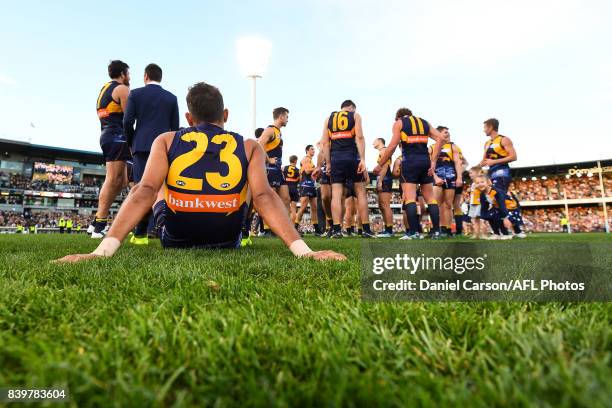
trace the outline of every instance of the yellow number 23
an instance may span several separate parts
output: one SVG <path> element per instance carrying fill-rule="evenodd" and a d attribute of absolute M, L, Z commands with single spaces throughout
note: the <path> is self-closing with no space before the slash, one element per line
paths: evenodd
<path fill-rule="evenodd" d="M 172 162 L 169 169 L 167 179 L 167 184 L 174 187 L 186 190 L 202 190 L 203 186 L 203 178 L 196 178 L 181 176 L 183 171 L 197 162 L 202 158 L 208 148 L 209 142 L 208 137 L 205 133 L 197 132 L 188 132 L 180 138 L 186 142 L 196 142 L 195 148 L 175 158 Z M 232 135 L 226 133 L 213 136 L 210 142 L 219 145 L 226 143 L 219 153 L 219 160 L 228 165 L 228 173 L 224 176 L 217 172 L 207 172 L 204 176 L 208 184 L 215 189 L 222 191 L 226 191 L 235 187 L 241 179 L 243 170 L 240 160 L 234 153 L 238 143 Z"/>

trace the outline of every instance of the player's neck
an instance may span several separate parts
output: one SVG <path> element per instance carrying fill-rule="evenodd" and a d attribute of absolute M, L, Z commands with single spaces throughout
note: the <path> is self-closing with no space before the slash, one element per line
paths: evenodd
<path fill-rule="evenodd" d="M 276 120 L 273 122 L 273 126 L 279 129 L 282 127 L 282 123 L 281 125 L 280 121 Z"/>
<path fill-rule="evenodd" d="M 490 138 L 492 140 L 493 140 L 499 135 L 497 131 L 493 131 L 492 133 L 491 131 Z"/>
<path fill-rule="evenodd" d="M 222 129 L 224 128 L 224 123 L 222 122 L 206 122 L 202 121 L 202 122 L 195 123 L 194 122 L 193 127 L 200 127 L 208 124 L 216 126 Z"/>

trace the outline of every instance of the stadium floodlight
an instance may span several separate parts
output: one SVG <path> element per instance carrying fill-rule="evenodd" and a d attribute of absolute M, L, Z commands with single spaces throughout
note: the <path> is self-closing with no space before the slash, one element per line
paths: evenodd
<path fill-rule="evenodd" d="M 252 125 L 251 134 L 253 134 L 256 128 L 256 79 L 262 77 L 266 70 L 271 53 L 272 43 L 266 39 L 258 36 L 249 36 L 238 39 L 236 43 L 237 58 L 243 74 L 252 81 Z"/>

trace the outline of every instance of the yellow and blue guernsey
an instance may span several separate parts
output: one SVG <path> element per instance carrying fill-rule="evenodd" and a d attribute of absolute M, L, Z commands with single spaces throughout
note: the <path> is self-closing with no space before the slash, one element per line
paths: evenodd
<path fill-rule="evenodd" d="M 437 166 L 435 167 L 442 166 L 451 166 L 454 168 L 455 163 L 454 162 L 453 143 L 449 142 L 442 145 L 440 152 L 437 159 Z M 432 152 L 435 147 L 435 143 L 432 147 Z"/>
<path fill-rule="evenodd" d="M 98 96 L 96 108 L 98 117 L 100 121 L 102 131 L 113 131 L 123 134 L 123 118 L 124 114 L 120 102 L 116 101 L 112 98 L 112 94 L 115 88 L 121 84 L 116 81 L 110 81 L 103 86 Z"/>
<path fill-rule="evenodd" d="M 288 185 L 297 185 L 300 175 L 300 169 L 296 166 L 292 164 L 289 165 L 284 167 L 283 174 Z"/>
<path fill-rule="evenodd" d="M 430 124 L 424 119 L 414 116 L 405 116 L 401 118 L 402 123 L 401 136 L 401 141 L 403 157 L 403 161 L 412 160 L 420 160 L 429 161 L 429 153 L 427 145 L 430 131 Z"/>
<path fill-rule="evenodd" d="M 392 182 L 393 178 L 392 171 L 392 162 L 390 157 L 387 162 L 388 167 L 386 172 L 383 178 L 383 182 L 386 183 Z M 379 164 L 382 168 L 383 164 L 381 162 L 381 153 L 379 152 L 377 159 L 377 164 Z"/>
<path fill-rule="evenodd" d="M 495 160 L 507 157 L 509 154 L 502 145 L 502 141 L 505 136 L 499 135 L 492 140 L 488 140 L 485 144 L 485 157 L 488 159 Z M 504 168 L 509 168 L 508 163 L 504 163 L 500 164 L 497 164 L 490 167 L 489 172 L 491 173 Z"/>
<path fill-rule="evenodd" d="M 246 207 L 247 175 L 248 162 L 245 151 L 243 137 L 211 124 L 203 124 L 177 131 L 168 152 L 169 169 L 165 185 L 166 189 L 166 203 L 168 210 L 165 216 L 165 226 L 162 236 L 162 242 L 167 246 L 184 247 L 234 247 L 238 245 Z"/>
<path fill-rule="evenodd" d="M 277 127 L 273 125 L 269 125 L 268 128 L 273 128 L 274 133 L 272 138 L 265 144 L 265 150 L 269 158 L 275 158 L 277 163 L 273 164 L 268 163 L 267 167 L 281 169 L 282 165 L 282 151 L 283 143 L 281 130 Z"/>
<path fill-rule="evenodd" d="M 346 111 L 335 111 L 330 114 L 328 121 L 328 133 L 330 140 L 330 152 L 331 160 L 342 159 L 358 159 L 359 155 L 355 138 L 356 137 L 355 128 L 355 113 Z"/>
<path fill-rule="evenodd" d="M 309 174 L 306 170 L 305 166 L 303 166 L 300 170 L 300 180 L 302 185 L 310 186 L 314 187 L 314 180 L 312 177 L 312 170 L 314 170 L 314 164 L 310 158 L 307 158 L 307 161 L 311 162 L 309 167 L 311 171 Z"/>

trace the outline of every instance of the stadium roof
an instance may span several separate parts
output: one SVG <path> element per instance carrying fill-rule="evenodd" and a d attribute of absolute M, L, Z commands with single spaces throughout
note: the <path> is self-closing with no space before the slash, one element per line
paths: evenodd
<path fill-rule="evenodd" d="M 76 161 L 83 163 L 104 164 L 104 159 L 102 153 L 74 149 L 34 144 L 27 142 L 4 139 L 0 139 L 0 157 L 4 158 L 13 153 L 17 153 L 37 159 L 45 159 Z"/>

